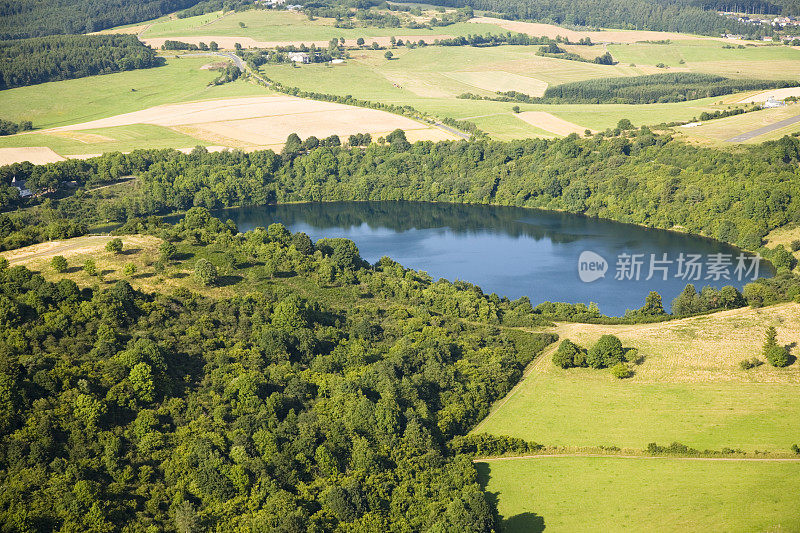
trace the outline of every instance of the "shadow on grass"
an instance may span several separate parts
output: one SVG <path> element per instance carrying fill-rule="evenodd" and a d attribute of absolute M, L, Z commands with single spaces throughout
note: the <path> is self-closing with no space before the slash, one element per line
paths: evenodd
<path fill-rule="evenodd" d="M 489 481 L 491 477 L 491 467 L 489 463 L 479 462 L 474 464 L 478 475 L 478 483 L 484 491 L 487 500 L 492 506 L 495 511 L 495 522 L 499 527 L 500 533 L 539 533 L 545 530 L 545 523 L 544 518 L 532 512 L 525 512 L 510 517 L 506 519 L 497 513 L 497 509 L 499 497 L 499 492 L 490 492 L 486 490 Z"/>
<path fill-rule="evenodd" d="M 502 521 L 501 528 L 501 533 L 539 533 L 545 530 L 545 525 L 544 518 L 532 512 L 526 512 L 511 517 Z"/>
<path fill-rule="evenodd" d="M 130 255 L 134 255 L 142 251 L 142 249 L 140 248 L 128 248 L 130 249 L 126 249 L 121 252 L 121 255 L 126 255 L 126 256 Z"/>
<path fill-rule="evenodd" d="M 145 279 L 154 277 L 154 273 L 150 272 L 146 273 L 144 273 L 136 274 L 131 278 L 135 279 Z"/>
<path fill-rule="evenodd" d="M 220 276 L 216 282 L 216 286 L 220 287 L 224 287 L 233 285 L 245 279 L 239 275 L 227 275 L 225 276 Z"/>
<path fill-rule="evenodd" d="M 194 257 L 194 253 L 187 252 L 185 253 L 177 253 L 173 256 L 169 260 L 176 261 L 182 261 L 187 260 Z"/>
<path fill-rule="evenodd" d="M 189 274 L 184 272 L 176 272 L 171 275 L 172 278 L 177 279 L 182 279 L 188 277 Z"/>
<path fill-rule="evenodd" d="M 64 272 L 70 274 L 76 273 L 83 270 L 82 266 L 72 266 L 74 267 L 70 267 Z"/>

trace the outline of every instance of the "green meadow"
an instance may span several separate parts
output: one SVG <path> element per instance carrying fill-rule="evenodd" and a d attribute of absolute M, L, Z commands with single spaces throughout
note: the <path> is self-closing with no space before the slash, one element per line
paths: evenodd
<path fill-rule="evenodd" d="M 800 515 L 797 511 L 797 494 L 800 489 L 800 462 L 687 460 L 667 458 L 556 457 L 507 460 L 477 463 L 479 478 L 492 498 L 497 502 L 502 533 L 533 533 L 543 531 L 696 531 L 800 531 Z"/>
<path fill-rule="evenodd" d="M 719 450 L 725 447 L 751 452 L 758 451 L 788 453 L 792 445 L 800 442 L 800 397 L 797 384 L 724 382 L 710 383 L 641 383 L 613 379 L 607 371 L 584 369 L 571 369 L 567 371 L 530 374 L 511 397 L 477 427 L 475 431 L 517 437 L 551 446 L 577 447 L 606 446 L 643 450 L 651 442 L 666 445 L 675 441 L 702 450 Z"/>
<path fill-rule="evenodd" d="M 0 117 L 11 121 L 31 120 L 35 128 L 40 129 L 84 122 L 115 115 L 139 110 L 158 105 L 190 101 L 267 94 L 267 89 L 242 81 L 209 87 L 208 83 L 218 76 L 216 72 L 199 68 L 215 60 L 211 57 L 167 58 L 167 64 L 160 67 L 41 84 L 2 91 L 0 102 Z"/>
<path fill-rule="evenodd" d="M 328 40 L 341 37 L 349 38 L 412 35 L 421 37 L 438 35 L 461 36 L 478 33 L 500 33 L 504 31 L 500 27 L 490 24 L 458 23 L 443 27 L 435 27 L 431 29 L 413 29 L 405 27 L 383 28 L 374 26 L 350 28 L 336 28 L 334 19 L 322 18 L 311 20 L 304 14 L 290 11 L 256 10 L 250 10 L 222 16 L 218 13 L 153 23 L 143 34 L 143 38 L 161 37 L 224 36 L 248 37 L 261 41 L 301 41 Z"/>
<path fill-rule="evenodd" d="M 381 51 L 352 51 L 352 59 L 341 65 L 334 66 L 315 64 L 298 67 L 271 64 L 261 67 L 262 74 L 287 86 L 401 105 L 409 105 L 434 115 L 473 120 L 486 132 L 499 139 L 519 138 L 537 134 L 536 129 L 513 117 L 512 107 L 517 104 L 522 111 L 544 111 L 585 128 L 600 130 L 614 127 L 621 118 L 627 118 L 637 125 L 692 119 L 703 112 L 719 109 L 719 98 L 710 98 L 686 102 L 646 105 L 606 104 L 602 105 L 580 104 L 519 104 L 481 100 L 458 99 L 458 95 L 468 92 L 490 97 L 498 90 L 510 90 L 514 87 L 498 85 L 498 77 L 504 84 L 508 78 L 497 74 L 514 74 L 513 79 L 523 84 L 539 81 L 551 84 L 605 77 L 640 75 L 641 70 L 623 65 L 606 66 L 540 57 L 534 54 L 539 47 L 523 46 L 502 46 L 493 48 L 455 47 L 431 47 L 396 50 L 397 59 L 388 62 Z"/>
<path fill-rule="evenodd" d="M 200 145 L 209 145 L 210 143 L 175 131 L 169 128 L 146 124 L 137 124 L 126 126 L 85 130 L 77 132 L 63 132 L 49 134 L 37 133 L 0 137 L 0 148 L 35 147 L 49 147 L 62 156 L 97 154 L 116 151 L 127 152 L 144 147 L 157 149 L 168 148 L 188 148 Z"/>

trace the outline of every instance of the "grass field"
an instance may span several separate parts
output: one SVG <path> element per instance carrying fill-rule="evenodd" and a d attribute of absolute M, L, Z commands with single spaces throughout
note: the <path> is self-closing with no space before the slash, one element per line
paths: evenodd
<path fill-rule="evenodd" d="M 168 58 L 166 66 L 149 69 L 130 71 L 99 76 L 47 83 L 2 91 L 0 102 L 0 117 L 11 121 L 31 120 L 35 128 L 40 129 L 87 121 L 138 110 L 156 105 L 197 100 L 268 94 L 267 89 L 242 81 L 208 87 L 208 83 L 218 76 L 217 72 L 199 69 L 214 60 L 209 57 L 185 58 Z"/>
<path fill-rule="evenodd" d="M 406 27 L 384 28 L 374 26 L 351 28 L 336 28 L 334 19 L 321 18 L 311 21 L 306 15 L 291 11 L 250 10 L 222 16 L 218 13 L 154 23 L 143 33 L 142 38 L 165 37 L 175 38 L 194 36 L 226 36 L 249 37 L 259 41 L 325 41 L 335 38 L 343 37 L 349 39 L 389 36 L 418 36 L 422 38 L 438 35 L 459 36 L 478 33 L 499 33 L 503 31 L 499 26 L 488 24 L 458 23 L 443 27 L 435 27 L 431 29 L 411 29 Z"/>
<path fill-rule="evenodd" d="M 640 75 L 640 69 L 623 65 L 607 66 L 545 58 L 534 55 L 538 47 L 505 46 L 489 49 L 466 47 L 433 47 L 397 50 L 397 60 L 386 61 L 382 51 L 359 51 L 345 64 L 330 68 L 323 65 L 305 65 L 297 69 L 287 65 L 267 65 L 261 68 L 265 75 L 288 86 L 296 86 L 306 90 L 353 96 L 369 100 L 412 106 L 428 113 L 460 119 L 475 119 L 485 131 L 500 139 L 517 138 L 531 134 L 512 113 L 513 103 L 457 99 L 458 95 L 468 92 L 489 96 L 493 94 L 488 88 L 502 81 L 505 89 L 510 89 L 514 80 L 527 87 L 604 77 Z M 692 119 L 704 111 L 717 110 L 723 98 L 707 98 L 688 102 L 648 105 L 567 105 L 519 104 L 522 111 L 543 111 L 577 125 L 579 129 L 603 130 L 614 127 L 621 118 L 627 118 L 637 125 Z M 557 133 L 535 124 L 551 136 Z"/>
<path fill-rule="evenodd" d="M 738 448 L 747 451 L 787 452 L 792 444 L 800 440 L 800 365 L 796 362 L 784 369 L 775 369 L 766 364 L 746 372 L 737 367 L 740 360 L 759 355 L 767 325 L 775 325 L 779 333 L 778 340 L 797 355 L 796 343 L 800 341 L 800 304 L 785 304 L 762 309 L 743 309 L 658 324 L 623 326 L 564 324 L 556 328 L 561 338 L 568 338 L 583 346 L 590 346 L 601 334 L 616 334 L 626 347 L 636 347 L 644 361 L 635 367 L 635 376 L 627 380 L 615 380 L 608 371 L 588 369 L 560 369 L 551 362 L 552 350 L 542 356 L 514 392 L 500 402 L 475 431 L 509 435 L 553 446 L 613 446 L 641 450 L 650 442 L 666 444 L 675 441 L 700 449 Z"/>
<path fill-rule="evenodd" d="M 797 511 L 797 494 L 800 489 L 800 462 L 780 462 L 705 461 L 657 458 L 615 458 L 557 457 L 477 463 L 479 477 L 492 498 L 496 499 L 504 533 L 533 533 L 543 531 L 728 531 L 800 531 L 800 515 Z"/>
<path fill-rule="evenodd" d="M 0 148 L 35 147 L 47 147 L 64 156 L 99 154 L 116 151 L 127 152 L 145 146 L 149 148 L 185 148 L 200 145 L 210 145 L 211 143 L 196 137 L 177 132 L 169 128 L 147 124 L 136 124 L 125 126 L 83 130 L 79 132 L 60 132 L 38 133 L 0 137 Z"/>

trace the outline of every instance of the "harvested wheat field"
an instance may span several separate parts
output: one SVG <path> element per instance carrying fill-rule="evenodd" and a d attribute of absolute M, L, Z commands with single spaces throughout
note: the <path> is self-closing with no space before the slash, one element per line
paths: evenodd
<path fill-rule="evenodd" d="M 33 164 L 43 164 L 61 161 L 65 159 L 49 148 L 43 147 L 22 147 L 18 148 L 0 148 L 0 166 L 27 161 Z"/>
<path fill-rule="evenodd" d="M 574 133 L 583 134 L 587 128 L 581 126 L 565 120 L 543 111 L 526 111 L 515 115 L 520 119 L 538 128 L 560 135 L 565 136 Z"/>
<path fill-rule="evenodd" d="M 771 97 L 781 100 L 790 97 L 800 97 L 800 87 L 790 87 L 788 88 L 774 89 L 758 93 L 747 97 L 739 101 L 739 103 L 761 103 L 766 101 Z"/>
<path fill-rule="evenodd" d="M 356 133 L 371 133 L 375 138 L 397 129 L 405 130 L 409 140 L 435 140 L 456 139 L 454 135 L 424 123 L 386 112 L 334 103 L 309 100 L 288 96 L 265 96 L 227 99 L 164 105 L 88 122 L 46 130 L 41 133 L 66 132 L 139 124 L 151 124 L 174 129 L 218 145 L 242 148 L 280 147 L 290 133 L 296 133 L 304 138 L 313 135 L 321 138 L 331 135 L 347 136 Z"/>

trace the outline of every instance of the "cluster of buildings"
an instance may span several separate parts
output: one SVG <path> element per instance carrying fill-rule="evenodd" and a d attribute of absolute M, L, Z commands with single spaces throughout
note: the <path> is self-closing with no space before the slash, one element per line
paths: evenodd
<path fill-rule="evenodd" d="M 771 15 L 746 15 L 729 12 L 722 12 L 721 15 L 731 18 L 735 18 L 738 22 L 758 26 L 772 26 L 775 28 L 783 28 L 795 26 L 800 27 L 800 18 L 796 17 Z"/>

